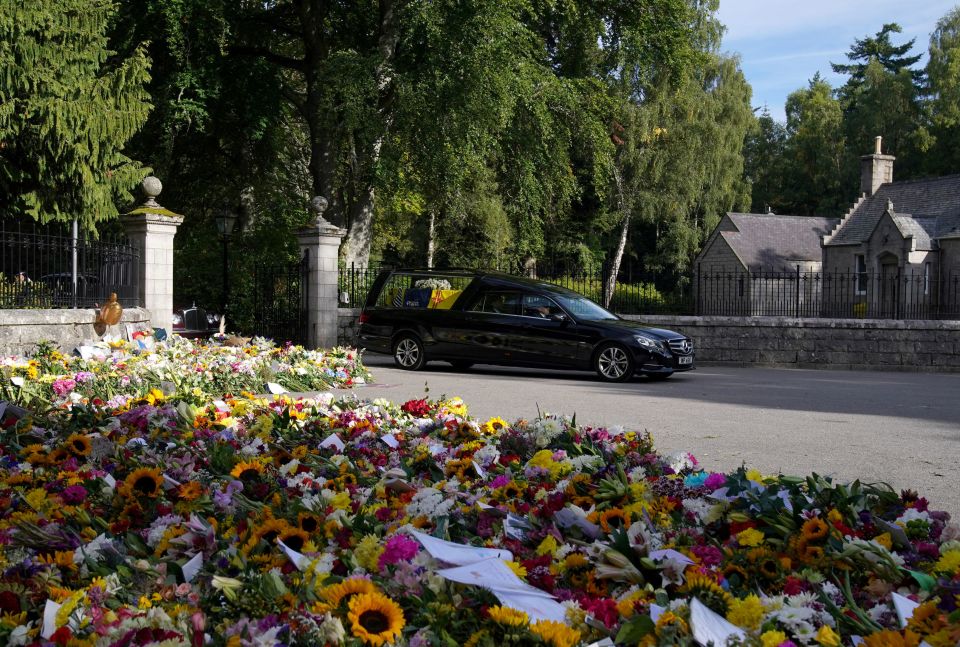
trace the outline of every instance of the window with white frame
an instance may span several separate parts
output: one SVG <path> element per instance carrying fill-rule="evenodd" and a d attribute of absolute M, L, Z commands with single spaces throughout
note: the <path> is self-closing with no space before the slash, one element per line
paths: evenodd
<path fill-rule="evenodd" d="M 866 259 L 864 254 L 857 254 L 855 257 L 855 264 L 856 268 L 855 273 L 855 288 L 856 294 L 861 295 L 866 294 L 868 277 L 867 276 Z"/>

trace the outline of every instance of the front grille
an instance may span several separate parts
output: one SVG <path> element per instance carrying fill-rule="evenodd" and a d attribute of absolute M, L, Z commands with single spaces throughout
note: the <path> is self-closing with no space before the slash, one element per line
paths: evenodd
<path fill-rule="evenodd" d="M 668 341 L 671 352 L 676 355 L 687 355 L 692 354 L 694 349 L 693 345 L 693 341 L 685 338 L 676 338 Z M 685 344 L 687 348 L 684 348 Z"/>

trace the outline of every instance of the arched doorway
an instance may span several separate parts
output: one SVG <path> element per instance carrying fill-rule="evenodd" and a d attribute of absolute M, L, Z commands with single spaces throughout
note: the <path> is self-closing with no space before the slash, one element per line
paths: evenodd
<path fill-rule="evenodd" d="M 899 316 L 898 310 L 899 298 L 899 260 L 897 256 L 888 252 L 883 252 L 877 259 L 880 271 L 879 308 L 879 316 L 883 318 L 895 318 Z"/>

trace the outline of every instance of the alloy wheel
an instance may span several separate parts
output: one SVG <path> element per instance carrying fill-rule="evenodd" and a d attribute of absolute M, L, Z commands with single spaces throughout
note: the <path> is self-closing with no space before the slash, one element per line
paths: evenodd
<path fill-rule="evenodd" d="M 397 362 L 402 368 L 411 368 L 417 365 L 420 359 L 421 350 L 419 344 L 411 338 L 407 337 L 399 341 L 396 347 L 394 355 Z"/>
<path fill-rule="evenodd" d="M 611 380 L 619 380 L 623 379 L 630 367 L 630 360 L 626 352 L 621 348 L 617 346 L 611 346 L 602 350 L 597 361 L 597 366 L 598 370 L 604 378 Z"/>

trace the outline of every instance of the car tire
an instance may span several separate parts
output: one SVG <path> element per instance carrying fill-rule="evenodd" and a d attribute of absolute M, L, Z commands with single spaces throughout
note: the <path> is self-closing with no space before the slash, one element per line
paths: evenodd
<path fill-rule="evenodd" d="M 454 369 L 461 370 L 467 370 L 471 368 L 474 364 L 473 362 L 464 360 L 452 360 L 448 362 Z"/>
<path fill-rule="evenodd" d="M 668 379 L 672 377 L 674 373 L 655 373 L 647 374 L 647 377 L 652 381 L 663 381 Z"/>
<path fill-rule="evenodd" d="M 414 371 L 422 369 L 426 362 L 426 358 L 424 348 L 422 342 L 416 335 L 409 333 L 405 333 L 398 336 L 395 340 L 393 346 L 393 357 L 396 366 L 401 369 Z"/>
<path fill-rule="evenodd" d="M 595 354 L 593 362 L 593 368 L 601 379 L 610 382 L 623 382 L 628 380 L 634 375 L 634 362 L 629 350 L 620 344 L 607 344 L 600 347 Z"/>

